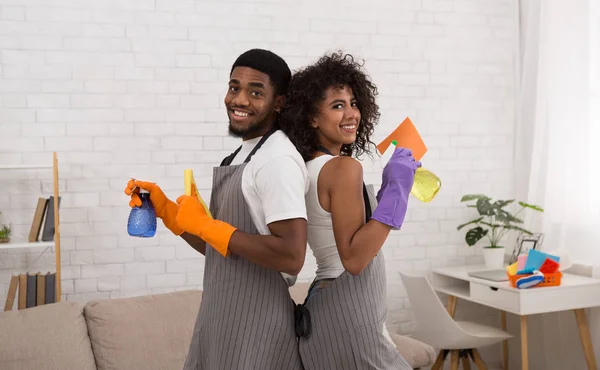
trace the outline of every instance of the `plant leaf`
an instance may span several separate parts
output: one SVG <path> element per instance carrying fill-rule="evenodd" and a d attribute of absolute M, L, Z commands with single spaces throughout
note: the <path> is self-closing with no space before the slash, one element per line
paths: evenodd
<path fill-rule="evenodd" d="M 471 201 L 476 199 L 487 198 L 489 198 L 488 197 L 482 194 L 471 194 L 467 195 L 464 195 L 461 200 L 461 202 Z"/>
<path fill-rule="evenodd" d="M 490 202 L 490 198 L 485 197 L 487 198 L 482 198 L 478 199 L 477 204 L 477 209 L 480 215 L 485 216 L 491 216 L 495 215 L 495 210 L 491 203 Z"/>
<path fill-rule="evenodd" d="M 488 231 L 480 227 L 477 227 L 470 230 L 466 233 L 465 239 L 468 245 L 471 246 L 475 245 L 482 238 L 487 235 Z"/>
<path fill-rule="evenodd" d="M 508 225 L 512 222 L 517 223 L 523 223 L 523 221 L 522 220 L 517 218 L 508 212 L 503 210 L 500 210 L 496 215 L 496 220 L 502 222 L 506 225 Z"/>
<path fill-rule="evenodd" d="M 523 207 L 532 209 L 536 211 L 544 212 L 543 208 L 539 207 L 540 206 L 533 205 L 523 202 L 519 202 L 519 205 Z"/>
<path fill-rule="evenodd" d="M 515 201 L 514 199 L 510 200 L 499 200 L 495 202 L 494 202 L 493 206 L 497 209 L 501 209 Z"/>
<path fill-rule="evenodd" d="M 457 229 L 457 230 L 461 230 L 464 227 L 468 225 L 477 223 L 484 219 L 482 218 L 484 217 L 480 217 L 480 218 L 470 221 L 464 224 L 458 226 Z"/>
<path fill-rule="evenodd" d="M 510 225 L 504 225 L 503 228 L 506 229 L 519 231 L 528 235 L 533 235 L 533 233 L 525 229 L 518 226 Z"/>
<path fill-rule="evenodd" d="M 505 226 L 506 225 L 500 224 L 493 224 L 486 222 L 481 222 L 481 224 L 485 225 L 491 228 L 504 228 Z"/>

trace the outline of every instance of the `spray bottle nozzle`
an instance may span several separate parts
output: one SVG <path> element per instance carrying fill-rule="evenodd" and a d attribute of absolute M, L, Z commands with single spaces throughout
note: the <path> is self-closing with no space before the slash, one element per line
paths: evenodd
<path fill-rule="evenodd" d="M 390 144 L 386 150 L 382 155 L 381 165 L 383 169 L 384 168 L 396 149 L 397 142 L 396 140 L 392 140 Z"/>

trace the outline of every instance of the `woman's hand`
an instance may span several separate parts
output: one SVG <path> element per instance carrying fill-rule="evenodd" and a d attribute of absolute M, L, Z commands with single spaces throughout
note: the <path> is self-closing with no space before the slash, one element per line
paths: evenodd
<path fill-rule="evenodd" d="M 414 177 L 416 169 L 421 167 L 421 163 L 415 160 L 410 150 L 402 147 L 398 147 L 385 167 L 382 176 L 382 185 L 377 195 L 378 205 L 371 218 L 398 230 L 403 223 L 407 209 L 408 198 L 414 182 Z"/>

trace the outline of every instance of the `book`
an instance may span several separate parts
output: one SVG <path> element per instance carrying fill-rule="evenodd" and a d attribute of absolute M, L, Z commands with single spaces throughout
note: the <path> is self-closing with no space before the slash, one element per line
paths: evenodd
<path fill-rule="evenodd" d="M 12 277 L 5 307 L 5 311 L 11 311 L 13 306 L 18 286 L 18 310 L 29 308 L 56 302 L 56 298 L 55 279 L 56 273 L 52 272 L 48 272 L 45 274 L 39 272 L 35 273 L 27 273 L 16 275 Z"/>
<path fill-rule="evenodd" d="M 42 241 L 52 241 L 54 238 L 55 228 L 54 221 L 55 223 L 54 206 L 54 196 L 50 196 L 48 200 L 48 205 L 46 208 L 46 216 L 42 233 L 42 238 L 41 236 Z M 60 208 L 61 197 L 59 195 L 58 200 L 58 204 Z"/>
<path fill-rule="evenodd" d="M 42 223 L 48 202 L 48 198 L 39 197 L 36 209 L 34 213 L 33 219 L 30 230 L 29 236 L 28 238 L 29 242 L 34 242 L 38 241 L 38 240 L 42 225 Z"/>
<path fill-rule="evenodd" d="M 46 304 L 55 303 L 56 301 L 56 283 L 55 281 L 56 277 L 56 273 L 49 273 L 47 274 L 46 275 L 45 281 L 46 287 L 45 298 L 45 302 Z"/>
<path fill-rule="evenodd" d="M 45 298 L 46 292 L 46 282 L 45 284 L 46 275 L 39 273 L 38 273 L 36 277 L 37 277 L 37 289 L 36 306 L 44 305 L 46 300 Z"/>
<path fill-rule="evenodd" d="M 26 308 L 27 298 L 27 275 L 25 274 L 19 274 L 19 280 L 18 305 L 18 309 L 24 309 Z"/>
<path fill-rule="evenodd" d="M 17 275 L 12 275 L 10 281 L 9 288 L 5 304 L 4 311 L 12 311 L 12 310 L 16 296 L 19 283 L 19 276 Z"/>
<path fill-rule="evenodd" d="M 33 274 L 27 273 L 26 276 L 27 287 L 26 296 L 26 308 L 35 307 L 36 305 L 37 283 L 37 274 Z"/>

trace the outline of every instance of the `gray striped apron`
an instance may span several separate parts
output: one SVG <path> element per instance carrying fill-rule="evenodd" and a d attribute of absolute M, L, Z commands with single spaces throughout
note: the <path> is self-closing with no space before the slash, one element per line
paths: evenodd
<path fill-rule="evenodd" d="M 283 370 L 302 370 L 294 327 L 294 304 L 290 296 L 287 283 L 279 272 L 264 268 L 232 253 L 226 259 L 207 244 L 205 254 L 205 268 L 203 290 L 203 295 L 187 358 L 184 365 L 184 370 Z M 241 189 L 242 174 L 247 163 L 272 132 L 268 132 L 260 141 L 242 165 L 228 166 L 239 149 L 223 161 L 220 166 L 214 168 L 210 211 L 215 218 L 228 223 L 247 233 L 255 234 L 259 233 L 253 222 Z"/>
<path fill-rule="evenodd" d="M 386 280 L 384 256 L 381 250 L 360 275 L 354 276 L 345 271 L 312 297 L 305 305 L 310 314 L 310 333 L 305 337 L 300 337 L 299 350 L 306 370 L 412 370 L 412 368 L 389 341 L 383 336 L 383 325 L 387 314 L 386 301 Z M 377 202 L 371 184 L 364 189 L 368 219 L 370 217 L 369 209 L 374 209 Z"/>

